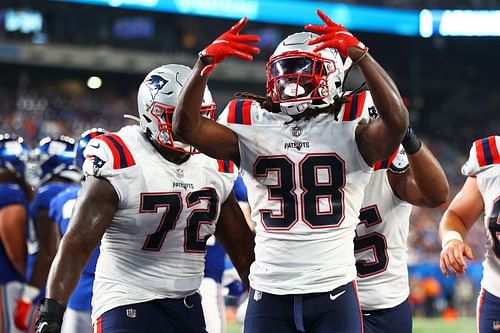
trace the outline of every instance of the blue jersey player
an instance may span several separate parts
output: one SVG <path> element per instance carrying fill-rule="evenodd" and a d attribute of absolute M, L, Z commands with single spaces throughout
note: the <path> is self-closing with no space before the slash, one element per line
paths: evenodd
<path fill-rule="evenodd" d="M 0 332 L 14 333 L 20 332 L 13 323 L 12 317 L 15 301 L 22 287 L 26 265 L 26 246 L 25 239 L 28 203 L 27 198 L 27 187 L 24 181 L 25 161 L 29 149 L 21 137 L 5 134 L 0 136 Z"/>
<path fill-rule="evenodd" d="M 205 266 L 204 277 L 199 289 L 202 296 L 202 304 L 206 325 L 207 333 L 221 333 L 225 332 L 225 307 L 222 289 L 224 286 L 223 279 L 226 268 L 226 254 L 221 244 L 213 236 L 207 240 L 207 252 L 205 258 Z M 248 202 L 247 190 L 240 175 L 234 183 L 233 190 L 236 199 L 245 213 L 244 208 L 240 204 Z"/>
<path fill-rule="evenodd" d="M 62 333 L 81 332 L 92 332 L 91 308 L 92 291 L 95 273 L 95 269 L 100 250 L 96 248 L 90 257 L 83 271 L 79 281 L 68 302 L 68 308 L 65 314 L 61 331 Z M 70 186 L 64 191 L 60 193 L 51 201 L 49 211 L 49 217 L 57 226 L 58 233 L 61 237 L 66 233 L 72 212 L 81 186 L 78 183 Z M 83 151 L 91 139 L 107 132 L 107 130 L 94 128 L 84 132 L 75 147 L 75 164 L 79 169 L 83 165 L 84 159 Z"/>
<path fill-rule="evenodd" d="M 50 202 L 54 197 L 76 181 L 80 181 L 81 173 L 74 166 L 74 140 L 65 136 L 57 138 L 46 138 L 42 139 L 32 153 L 30 157 L 36 160 L 39 180 L 39 185 L 29 206 L 28 243 L 28 257 L 26 275 L 27 284 L 25 284 L 14 313 L 14 322 L 18 328 L 26 330 L 30 325 L 33 310 L 32 303 L 38 297 L 46 282 L 49 268 L 56 251 L 58 242 L 58 234 L 54 224 L 50 220 L 48 215 Z"/>

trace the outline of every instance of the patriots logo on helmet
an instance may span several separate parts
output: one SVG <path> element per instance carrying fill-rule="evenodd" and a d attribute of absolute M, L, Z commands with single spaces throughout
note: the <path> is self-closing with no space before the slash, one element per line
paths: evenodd
<path fill-rule="evenodd" d="M 156 99 L 155 98 L 158 93 L 158 92 L 170 81 L 158 75 L 152 75 L 146 80 L 145 84 L 149 89 L 151 93 L 152 99 Z"/>

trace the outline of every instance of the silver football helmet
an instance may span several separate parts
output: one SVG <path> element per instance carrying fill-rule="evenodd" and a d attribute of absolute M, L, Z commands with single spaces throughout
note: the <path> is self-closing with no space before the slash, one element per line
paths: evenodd
<path fill-rule="evenodd" d="M 333 103 L 335 97 L 341 94 L 344 77 L 344 67 L 342 59 L 338 51 L 333 48 L 326 48 L 318 52 L 313 51 L 317 45 L 308 45 L 308 41 L 319 36 L 310 32 L 299 32 L 286 37 L 277 47 L 266 66 L 267 82 L 267 93 L 275 103 L 279 103 L 281 110 L 290 115 L 296 115 L 302 113 L 308 108 L 324 108 Z"/>
<path fill-rule="evenodd" d="M 146 135 L 161 146 L 178 152 L 194 154 L 198 152 L 191 146 L 176 140 L 172 135 L 172 119 L 175 108 L 177 105 L 180 92 L 191 72 L 190 68 L 184 65 L 171 64 L 161 66 L 148 73 L 139 88 L 137 97 L 138 103 L 139 122 Z M 210 92 L 206 87 L 200 111 L 202 115 L 214 119 L 216 107 Z"/>

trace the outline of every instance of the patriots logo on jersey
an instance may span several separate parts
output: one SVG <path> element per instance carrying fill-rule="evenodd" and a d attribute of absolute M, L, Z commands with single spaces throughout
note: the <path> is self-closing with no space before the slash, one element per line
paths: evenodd
<path fill-rule="evenodd" d="M 372 120 L 378 117 L 378 112 L 375 106 L 371 106 L 368 108 L 368 112 L 370 119 L 371 120 Z"/>
<path fill-rule="evenodd" d="M 92 156 L 93 162 L 93 173 L 96 174 L 98 173 L 99 169 L 103 167 L 106 162 L 106 161 L 103 160 L 96 156 Z"/>
<path fill-rule="evenodd" d="M 169 80 L 165 79 L 162 77 L 158 75 L 151 75 L 151 77 L 145 82 L 146 86 L 150 89 L 150 92 L 153 100 L 156 96 L 161 89 L 167 84 Z"/>
<path fill-rule="evenodd" d="M 285 142 L 284 144 L 284 148 L 285 150 L 290 149 L 296 149 L 299 151 L 303 148 L 308 148 L 310 147 L 310 143 L 307 141 L 294 141 L 292 142 Z"/>

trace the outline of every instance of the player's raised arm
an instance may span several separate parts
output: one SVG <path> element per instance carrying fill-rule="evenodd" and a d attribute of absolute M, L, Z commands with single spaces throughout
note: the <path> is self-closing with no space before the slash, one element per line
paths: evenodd
<path fill-rule="evenodd" d="M 90 176 L 85 182 L 78 197 L 67 233 L 63 237 L 48 276 L 46 297 L 40 306 L 41 314 L 37 322 L 37 332 L 59 332 L 65 308 L 69 298 L 80 278 L 81 273 L 85 266 L 91 254 L 98 244 L 118 207 L 118 197 L 112 185 L 104 179 Z"/>
<path fill-rule="evenodd" d="M 308 43 L 316 46 L 316 51 L 329 47 L 337 49 L 344 57 L 350 57 L 354 64 L 358 65 L 373 97 L 374 103 L 380 115 L 378 119 L 372 122 L 367 126 L 360 126 L 356 133 L 356 138 L 360 151 L 367 162 L 371 164 L 378 160 L 383 160 L 396 150 L 403 137 L 405 131 L 408 126 L 408 113 L 395 84 L 386 72 L 369 53 L 367 47 L 341 25 L 334 22 L 319 9 L 318 14 L 323 21 L 325 25 L 305 25 L 306 30 L 322 34 Z"/>
<path fill-rule="evenodd" d="M 388 174 L 391 185 L 397 196 L 407 202 L 417 206 L 433 208 L 445 203 L 448 198 L 449 192 L 449 187 L 446 175 L 440 164 L 423 142 L 416 136 L 411 127 L 409 127 L 402 142 L 410 167 L 408 171 L 403 173 L 394 173 L 390 172 Z"/>
<path fill-rule="evenodd" d="M 258 42 L 259 37 L 254 35 L 241 35 L 240 33 L 248 20 L 244 18 L 219 37 L 200 53 L 200 57 L 196 63 L 191 74 L 182 91 L 173 118 L 173 133 L 185 142 L 196 147 L 201 151 L 212 157 L 227 160 L 231 160 L 239 164 L 239 153 L 237 137 L 231 130 L 208 119 L 204 119 L 199 112 L 208 79 L 208 74 L 221 62 L 228 57 L 233 56 L 252 61 L 253 55 L 259 52 L 258 48 L 248 43 Z"/>

